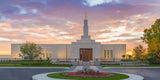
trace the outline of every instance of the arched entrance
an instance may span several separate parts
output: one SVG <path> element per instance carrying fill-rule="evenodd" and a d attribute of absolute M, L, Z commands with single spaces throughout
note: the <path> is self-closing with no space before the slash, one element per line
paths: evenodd
<path fill-rule="evenodd" d="M 93 49 L 91 48 L 80 48 L 80 60 L 85 61 L 89 61 L 93 59 L 93 54 L 92 56 Z"/>

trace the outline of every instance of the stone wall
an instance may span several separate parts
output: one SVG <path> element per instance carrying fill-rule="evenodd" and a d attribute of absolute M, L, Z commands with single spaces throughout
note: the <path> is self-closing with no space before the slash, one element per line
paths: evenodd
<path fill-rule="evenodd" d="M 69 44 L 36 44 L 42 47 L 43 51 L 42 50 L 43 54 L 42 53 L 41 58 L 46 59 L 48 57 L 50 57 L 52 59 L 70 59 L 71 57 L 71 45 Z M 21 53 L 20 50 L 20 46 L 23 44 L 11 44 L 11 57 L 14 58 L 19 58 L 19 54 Z"/>
<path fill-rule="evenodd" d="M 122 59 L 122 55 L 125 55 L 126 53 L 126 44 L 102 44 L 101 47 L 101 59 L 104 59 L 104 50 L 112 50 L 113 51 L 113 55 L 112 59 Z"/>

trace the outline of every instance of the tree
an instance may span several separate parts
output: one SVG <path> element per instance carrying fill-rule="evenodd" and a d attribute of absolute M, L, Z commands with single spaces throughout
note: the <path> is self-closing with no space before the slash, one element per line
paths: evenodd
<path fill-rule="evenodd" d="M 126 55 L 122 55 L 123 59 L 125 59 Z"/>
<path fill-rule="evenodd" d="M 132 57 L 132 55 L 128 55 L 129 59 L 133 58 Z"/>
<path fill-rule="evenodd" d="M 142 45 L 138 45 L 140 46 L 136 46 L 133 50 L 133 55 L 136 57 L 134 57 L 136 60 L 140 60 L 142 55 L 144 55 L 144 54 L 146 50 L 147 49 L 144 49 Z"/>
<path fill-rule="evenodd" d="M 142 42 L 145 42 L 148 46 L 148 53 L 152 54 L 150 53 L 157 55 L 159 58 L 160 56 L 160 19 L 157 19 L 153 25 L 150 27 L 152 28 L 146 29 L 144 31 L 143 37 L 140 38 L 144 41 Z"/>
<path fill-rule="evenodd" d="M 153 60 L 154 61 L 159 57 L 157 55 L 152 53 L 148 53 L 146 56 L 149 61 L 151 60 L 152 61 Z"/>
<path fill-rule="evenodd" d="M 38 57 L 42 54 L 42 48 L 41 47 L 36 45 L 36 44 L 28 42 L 26 42 L 26 43 L 21 45 L 20 48 L 21 54 L 18 55 L 26 59 L 32 60 Z"/>

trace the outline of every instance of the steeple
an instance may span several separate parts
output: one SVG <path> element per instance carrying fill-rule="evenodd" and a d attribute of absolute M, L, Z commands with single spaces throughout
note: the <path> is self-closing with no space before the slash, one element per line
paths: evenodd
<path fill-rule="evenodd" d="M 87 13 L 85 13 L 85 19 L 87 19 Z"/>
<path fill-rule="evenodd" d="M 88 22 L 87 17 L 87 13 L 85 13 L 84 25 L 83 30 L 83 36 L 87 37 L 88 35 Z"/>
<path fill-rule="evenodd" d="M 73 41 L 72 45 L 73 44 L 86 43 L 101 44 L 94 41 L 96 40 L 92 40 L 90 36 L 89 34 L 88 36 L 88 26 L 87 13 L 85 13 L 84 20 L 83 31 L 83 35 L 82 35 L 80 40 L 78 40 L 74 43 Z"/>

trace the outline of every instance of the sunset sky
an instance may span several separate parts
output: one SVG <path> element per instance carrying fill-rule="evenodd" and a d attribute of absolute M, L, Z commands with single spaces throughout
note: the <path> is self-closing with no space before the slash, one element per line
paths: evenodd
<path fill-rule="evenodd" d="M 131 51 L 134 47 L 140 44 L 146 46 L 140 38 L 143 34 L 143 30 L 150 27 L 156 19 L 160 18 L 160 0 L 0 0 L 0 55 L 10 55 L 11 43 L 23 43 L 29 41 L 36 43 L 45 44 L 69 44 L 73 41 L 79 39 L 82 34 L 83 26 L 84 14 L 86 13 L 88 14 L 89 28 L 89 33 L 93 39 L 104 44 L 127 44 L 127 51 Z"/>

